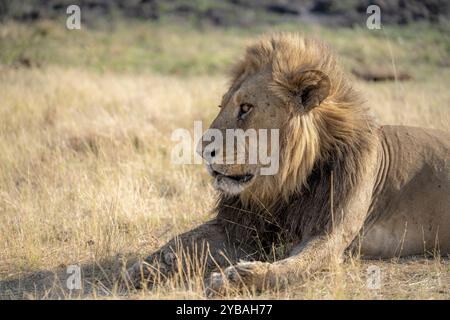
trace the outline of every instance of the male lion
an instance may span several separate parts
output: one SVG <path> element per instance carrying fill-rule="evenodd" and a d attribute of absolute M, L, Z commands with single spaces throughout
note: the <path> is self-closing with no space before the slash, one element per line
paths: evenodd
<path fill-rule="evenodd" d="M 228 129 L 279 129 L 280 145 L 279 172 L 273 175 L 260 175 L 261 164 L 222 164 L 214 159 L 220 154 L 225 157 L 225 150 L 214 150 L 204 157 L 209 159 L 208 169 L 219 192 L 215 218 L 191 231 L 180 235 L 147 258 L 144 262 L 135 264 L 128 272 L 135 285 L 154 281 L 155 276 L 168 275 L 187 267 L 186 256 L 206 257 L 208 267 L 223 267 L 225 272 L 212 274 L 209 289 L 220 290 L 225 287 L 248 286 L 261 289 L 299 280 L 305 275 L 323 268 L 350 249 L 358 249 L 362 256 L 380 258 L 419 254 L 431 251 L 446 254 L 450 253 L 450 133 L 440 131 L 402 126 L 377 126 L 360 99 L 336 64 L 335 59 L 326 46 L 316 41 L 292 34 L 276 34 L 262 39 L 248 48 L 244 59 L 234 67 L 230 90 L 223 96 L 220 112 L 210 127 L 224 132 Z"/>

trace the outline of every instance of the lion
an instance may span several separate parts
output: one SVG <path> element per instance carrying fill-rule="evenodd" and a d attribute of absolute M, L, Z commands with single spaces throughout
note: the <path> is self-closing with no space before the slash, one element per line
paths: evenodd
<path fill-rule="evenodd" d="M 223 97 L 218 114 L 209 128 L 224 132 L 228 129 L 279 129 L 279 171 L 272 175 L 260 175 L 262 163 L 231 163 L 210 160 L 226 156 L 227 150 L 214 149 L 202 154 L 208 160 L 207 168 L 219 193 L 213 219 L 186 233 L 179 235 L 143 261 L 136 263 L 127 273 L 136 287 L 154 283 L 155 277 L 168 276 L 189 267 L 185 260 L 187 256 L 205 257 L 208 270 L 218 269 L 206 280 L 208 291 L 219 292 L 225 288 L 254 288 L 258 290 L 301 281 L 308 275 L 325 268 L 333 261 L 341 261 L 347 252 L 370 258 L 388 258 L 433 252 L 450 254 L 450 133 L 442 131 L 404 126 L 381 126 L 376 123 L 362 99 L 338 64 L 332 51 L 325 43 L 296 34 L 281 33 L 264 36 L 247 48 L 244 58 L 235 65 L 231 73 L 231 85 Z M 200 146 L 206 151 L 204 140 Z"/>

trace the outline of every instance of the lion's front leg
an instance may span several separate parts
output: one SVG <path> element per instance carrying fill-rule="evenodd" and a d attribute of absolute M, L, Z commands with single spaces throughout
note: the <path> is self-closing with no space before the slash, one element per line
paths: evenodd
<path fill-rule="evenodd" d="M 326 266 L 332 261 L 341 257 L 345 250 L 345 245 L 334 239 L 327 236 L 325 237 L 316 237 L 309 240 L 306 244 L 302 244 L 293 249 L 289 257 L 272 263 L 257 261 L 250 262 L 242 261 L 233 266 L 226 268 L 222 274 L 213 273 L 211 277 L 212 288 L 215 293 L 221 294 L 231 289 L 239 289 L 243 288 L 254 289 L 258 291 L 265 289 L 270 289 L 283 287 L 289 283 L 298 283 L 307 275 L 312 273 Z"/>
<path fill-rule="evenodd" d="M 287 258 L 272 263 L 262 262 L 240 262 L 233 266 L 226 268 L 222 274 L 213 274 L 214 281 L 210 282 L 217 285 L 213 289 L 219 293 L 229 288 L 239 288 L 246 287 L 258 290 L 283 286 L 287 283 L 294 283 L 302 280 L 305 276 L 325 268 L 329 266 L 331 262 L 338 261 L 341 259 L 345 251 L 350 245 L 359 233 L 364 223 L 370 201 L 371 192 L 371 188 L 363 188 L 363 190 L 354 194 L 353 201 L 349 201 L 348 205 L 342 210 L 340 215 L 336 217 L 335 223 L 326 235 L 313 236 L 304 240 L 293 249 Z"/>
<path fill-rule="evenodd" d="M 331 256 L 331 250 L 327 249 L 331 244 L 320 238 L 315 238 L 308 242 L 307 246 L 303 246 L 300 254 L 298 248 L 294 248 L 289 257 L 272 263 L 259 261 L 241 261 L 235 265 L 228 267 L 221 274 L 213 273 L 210 280 L 212 289 L 217 293 L 221 294 L 229 290 L 245 288 L 259 290 L 267 289 L 285 286 L 289 282 L 298 282 L 305 275 L 314 270 L 319 269 L 321 265 L 324 265 Z"/>
<path fill-rule="evenodd" d="M 242 249 L 233 246 L 228 240 L 223 225 L 217 220 L 212 220 L 194 229 L 176 237 L 144 260 L 136 263 L 127 271 L 126 278 L 127 282 L 132 284 L 135 288 L 140 288 L 144 285 L 151 286 L 173 274 L 181 269 L 190 269 L 200 268 L 205 265 L 207 270 L 216 267 L 224 267 L 236 262 L 238 258 L 244 256 Z"/>

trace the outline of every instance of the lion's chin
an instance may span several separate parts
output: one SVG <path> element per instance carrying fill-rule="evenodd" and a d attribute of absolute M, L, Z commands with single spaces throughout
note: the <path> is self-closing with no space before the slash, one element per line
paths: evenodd
<path fill-rule="evenodd" d="M 223 175 L 219 175 L 215 177 L 213 185 L 215 189 L 230 195 L 237 195 L 244 191 L 247 187 L 251 184 L 254 177 L 253 175 L 245 175 L 240 179 L 236 179 L 236 177 L 231 177 Z"/>

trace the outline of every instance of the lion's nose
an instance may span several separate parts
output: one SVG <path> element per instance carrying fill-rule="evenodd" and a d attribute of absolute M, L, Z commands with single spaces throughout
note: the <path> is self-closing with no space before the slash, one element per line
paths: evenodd
<path fill-rule="evenodd" d="M 209 163 L 213 163 L 218 153 L 219 152 L 215 149 L 210 149 L 206 148 L 203 150 L 202 157 Z"/>
<path fill-rule="evenodd" d="M 199 155 L 209 163 L 212 163 L 218 154 L 219 152 L 216 147 L 212 146 L 207 143 L 203 141 L 199 141 L 196 150 Z"/>

